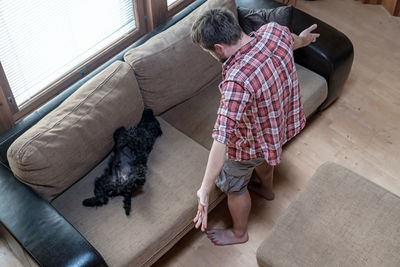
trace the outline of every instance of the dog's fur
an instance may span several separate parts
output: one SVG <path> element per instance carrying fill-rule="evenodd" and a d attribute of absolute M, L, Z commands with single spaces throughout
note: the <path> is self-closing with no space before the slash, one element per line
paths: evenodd
<path fill-rule="evenodd" d="M 137 189 L 144 185 L 147 167 L 147 160 L 149 155 L 156 140 L 162 133 L 159 123 L 153 114 L 152 110 L 146 109 L 143 113 L 141 120 L 138 125 L 127 130 L 123 127 L 116 130 L 113 137 L 115 142 L 112 153 L 107 167 L 102 175 L 95 179 L 94 197 L 83 200 L 83 206 L 101 206 L 107 204 L 109 197 L 124 196 L 124 207 L 126 215 L 129 215 L 131 208 L 131 196 Z"/>

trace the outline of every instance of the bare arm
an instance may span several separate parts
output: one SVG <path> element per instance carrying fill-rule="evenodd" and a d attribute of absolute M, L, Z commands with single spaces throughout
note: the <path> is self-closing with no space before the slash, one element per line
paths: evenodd
<path fill-rule="evenodd" d="M 316 39 L 321 35 L 317 33 L 313 33 L 311 32 L 317 28 L 317 24 L 313 24 L 313 25 L 301 32 L 300 35 L 295 35 L 297 34 L 292 33 L 292 35 L 294 39 L 293 50 L 295 50 L 299 48 L 307 46 L 311 43 L 316 41 Z"/>
<path fill-rule="evenodd" d="M 207 224 L 208 201 L 209 195 L 220 172 L 223 166 L 225 159 L 226 145 L 214 140 L 209 156 L 207 165 L 205 173 L 202 184 L 200 188 L 197 192 L 198 202 L 198 211 L 196 216 L 193 221 L 196 223 L 195 227 L 198 228 L 201 224 L 201 230 L 205 231 Z"/>
<path fill-rule="evenodd" d="M 223 166 L 225 159 L 226 149 L 226 145 L 214 140 L 210 153 L 206 169 L 205 174 L 201 187 L 203 189 L 208 193 L 210 193 L 213 187 L 214 183 L 220 172 Z"/>

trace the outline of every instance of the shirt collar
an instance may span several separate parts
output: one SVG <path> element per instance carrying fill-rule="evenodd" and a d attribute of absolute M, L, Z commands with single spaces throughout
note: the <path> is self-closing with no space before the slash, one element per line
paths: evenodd
<path fill-rule="evenodd" d="M 223 63 L 222 68 L 224 69 L 223 70 L 224 75 L 226 71 L 236 63 L 239 59 L 243 57 L 243 55 L 247 53 L 253 47 L 257 41 L 257 35 L 253 32 L 249 34 L 252 37 L 256 37 L 241 47 Z"/>

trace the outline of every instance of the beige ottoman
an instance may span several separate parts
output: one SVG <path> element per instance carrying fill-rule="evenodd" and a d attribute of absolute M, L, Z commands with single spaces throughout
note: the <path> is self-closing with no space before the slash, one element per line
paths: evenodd
<path fill-rule="evenodd" d="M 274 227 L 258 249 L 257 254 L 257 259 L 260 266 L 302 266 L 306 267 L 319 266 L 371 266 L 375 267 L 400 266 L 400 198 L 357 174 L 339 165 L 332 163 L 324 163 L 304 187 L 282 217 L 280 217 Z"/>

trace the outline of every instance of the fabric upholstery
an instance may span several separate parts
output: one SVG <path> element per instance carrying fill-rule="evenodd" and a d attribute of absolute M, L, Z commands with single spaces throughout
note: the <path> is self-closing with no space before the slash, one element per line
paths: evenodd
<path fill-rule="evenodd" d="M 300 89 L 301 93 L 303 107 L 305 116 L 308 118 L 311 114 L 315 112 L 319 106 L 323 103 L 326 98 L 328 93 L 328 89 L 327 82 L 323 77 L 312 71 L 296 63 L 296 68 L 298 76 Z"/>
<path fill-rule="evenodd" d="M 221 81 L 221 76 L 217 76 L 206 88 L 196 95 L 184 102 L 178 105 L 164 113 L 160 116 L 173 126 L 210 151 L 213 140 L 211 136 L 212 132 L 217 116 L 217 112 L 221 95 L 218 86 Z"/>
<path fill-rule="evenodd" d="M 158 117 L 164 134 L 157 139 L 149 158 L 147 180 L 141 191 L 135 194 L 132 199 L 132 208 L 130 216 L 126 216 L 122 207 L 121 197 L 111 199 L 106 206 L 95 208 L 90 208 L 82 206 L 82 200 L 92 195 L 95 177 L 102 173 L 107 161 L 106 159 L 85 177 L 53 201 L 52 205 L 99 251 L 109 266 L 125 266 L 129 264 L 135 266 L 149 265 L 165 252 L 165 248 L 169 248 L 174 244 L 189 230 L 193 227 L 193 220 L 197 210 L 197 199 L 195 193 L 201 184 L 208 157 L 208 151 L 204 148 L 171 126 L 162 119 Z M 222 193 L 215 188 L 210 197 L 211 209 L 221 200 Z"/>
<path fill-rule="evenodd" d="M 325 163 L 320 167 L 281 217 L 258 249 L 257 254 L 257 259 L 260 266 L 296 266 L 300 267 L 319 266 L 380 266 L 391 267 L 400 266 L 400 198 L 361 176 L 335 163 Z"/>
<path fill-rule="evenodd" d="M 241 7 L 237 7 L 239 22 L 244 32 L 247 34 L 258 30 L 261 26 L 270 22 L 275 22 L 292 30 L 292 24 L 293 6 L 283 6 L 279 7 L 270 9 L 253 9 Z"/>
<path fill-rule="evenodd" d="M 165 120 L 175 127 L 206 148 L 210 150 L 213 141 L 211 134 L 216 120 L 216 116 L 219 105 L 220 97 L 218 86 L 221 81 L 221 77 L 216 77 L 205 89 L 193 97 L 169 110 L 161 115 Z M 296 65 L 305 115 L 308 117 L 322 104 L 327 94 L 327 87 L 326 80 L 319 75 L 297 64 Z"/>
<path fill-rule="evenodd" d="M 121 126 L 129 127 L 135 124 L 140 120 L 143 109 L 143 103 L 133 71 L 128 64 L 121 61 L 117 61 L 86 83 L 54 110 L 18 138 L 10 147 L 8 151 L 8 160 L 13 173 L 18 179 L 32 187 L 45 199 L 51 200 L 86 174 L 104 158 L 111 149 L 113 144 L 112 136 L 115 129 Z"/>
<path fill-rule="evenodd" d="M 124 58 L 134 69 L 144 100 L 145 106 L 154 110 L 155 114 L 159 114 L 177 104 L 189 98 L 198 92 L 221 72 L 221 66 L 213 57 L 203 50 L 197 45 L 193 44 L 190 37 L 192 24 L 199 15 L 206 10 L 213 8 L 224 7 L 232 11 L 237 16 L 235 1 L 231 0 L 209 0 L 183 19 L 163 32 L 158 34 L 139 47 L 134 48 L 126 53 Z"/>

